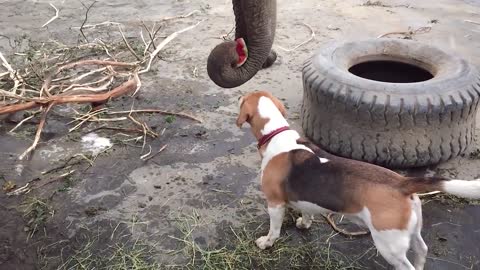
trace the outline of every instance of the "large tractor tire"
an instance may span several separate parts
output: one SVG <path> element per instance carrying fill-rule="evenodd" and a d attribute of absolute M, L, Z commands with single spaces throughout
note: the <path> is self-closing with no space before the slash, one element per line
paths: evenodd
<path fill-rule="evenodd" d="M 322 49 L 306 62 L 303 69 L 303 78 L 304 92 L 302 110 L 302 126 L 306 136 L 330 153 L 345 157 L 368 162 L 391 168 L 417 167 L 437 164 L 457 156 L 465 151 L 474 137 L 476 115 L 480 94 L 480 81 L 478 72 L 471 64 L 457 56 L 434 47 L 413 41 L 392 39 L 377 39 L 356 42 L 336 43 Z"/>

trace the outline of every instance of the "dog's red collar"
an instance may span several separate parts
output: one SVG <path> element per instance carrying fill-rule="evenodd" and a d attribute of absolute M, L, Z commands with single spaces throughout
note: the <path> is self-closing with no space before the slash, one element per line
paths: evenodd
<path fill-rule="evenodd" d="M 286 126 L 279 128 L 261 137 L 259 140 L 257 147 L 259 149 L 264 145 L 269 142 L 272 138 L 282 132 L 291 129 L 287 126 Z"/>

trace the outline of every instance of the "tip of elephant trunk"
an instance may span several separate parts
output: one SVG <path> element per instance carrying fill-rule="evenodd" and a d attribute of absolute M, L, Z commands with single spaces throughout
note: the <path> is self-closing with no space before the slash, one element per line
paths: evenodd
<path fill-rule="evenodd" d="M 238 60 L 236 64 L 236 67 L 239 67 L 243 65 L 246 61 L 248 57 L 248 49 L 246 45 L 245 41 L 243 38 L 239 38 L 235 40 L 236 44 L 236 51 L 238 56 Z"/>

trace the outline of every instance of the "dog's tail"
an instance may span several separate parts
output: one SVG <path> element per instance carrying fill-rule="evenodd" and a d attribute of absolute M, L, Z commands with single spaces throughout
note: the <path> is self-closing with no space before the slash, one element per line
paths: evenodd
<path fill-rule="evenodd" d="M 480 179 L 470 180 L 465 180 L 449 179 L 434 177 L 409 177 L 404 181 L 403 181 L 400 188 L 404 193 L 409 195 L 414 193 L 425 192 L 440 191 L 460 197 L 471 199 L 480 199 Z"/>

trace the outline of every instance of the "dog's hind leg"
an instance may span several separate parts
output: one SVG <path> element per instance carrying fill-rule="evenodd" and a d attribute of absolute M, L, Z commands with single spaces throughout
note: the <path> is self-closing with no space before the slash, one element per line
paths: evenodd
<path fill-rule="evenodd" d="M 405 230 L 392 230 L 376 231 L 373 227 L 370 228 L 375 245 L 377 249 L 387 262 L 394 266 L 396 270 L 415 270 L 412 264 L 408 260 L 406 255 L 409 248 L 411 231 Z"/>
<path fill-rule="evenodd" d="M 270 218 L 270 227 L 268 235 L 260 237 L 255 241 L 257 246 L 261 249 L 264 249 L 272 246 L 276 239 L 278 239 L 280 235 L 282 225 L 285 212 L 285 204 L 274 206 L 268 206 L 268 211 Z"/>
<path fill-rule="evenodd" d="M 412 234 L 412 247 L 415 254 L 414 265 L 416 270 L 423 270 L 426 259 L 428 248 L 423 239 L 421 235 L 422 225 L 423 227 L 422 216 L 422 207 L 420 199 L 417 195 L 413 195 L 412 206 L 413 211 L 417 214 L 417 223 Z"/>

